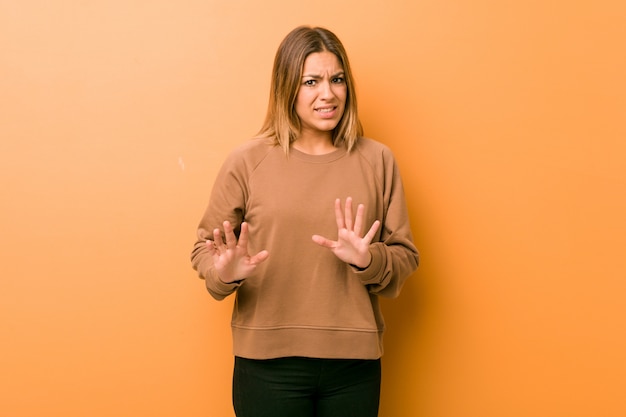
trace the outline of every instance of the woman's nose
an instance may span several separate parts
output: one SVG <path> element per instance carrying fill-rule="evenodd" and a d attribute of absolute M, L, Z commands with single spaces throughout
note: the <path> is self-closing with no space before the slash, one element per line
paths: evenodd
<path fill-rule="evenodd" d="M 323 98 L 332 98 L 334 95 L 334 91 L 333 91 L 331 83 L 327 81 L 324 82 L 320 84 L 320 96 Z"/>

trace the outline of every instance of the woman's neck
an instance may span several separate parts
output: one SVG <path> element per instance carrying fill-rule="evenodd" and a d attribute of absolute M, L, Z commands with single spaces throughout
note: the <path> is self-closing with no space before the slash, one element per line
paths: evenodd
<path fill-rule="evenodd" d="M 333 143 L 331 135 L 325 136 L 302 136 L 297 139 L 292 143 L 292 147 L 297 150 L 304 153 L 314 155 L 320 155 L 327 154 L 336 150 L 336 148 Z"/>

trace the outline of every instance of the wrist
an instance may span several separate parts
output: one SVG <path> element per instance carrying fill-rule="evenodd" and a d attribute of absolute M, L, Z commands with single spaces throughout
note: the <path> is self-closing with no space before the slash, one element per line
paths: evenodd
<path fill-rule="evenodd" d="M 372 261 L 372 256 L 370 252 L 368 250 L 367 254 L 367 258 L 364 261 L 352 264 L 351 265 L 356 268 L 356 269 L 361 270 L 367 269 L 370 265 Z"/>

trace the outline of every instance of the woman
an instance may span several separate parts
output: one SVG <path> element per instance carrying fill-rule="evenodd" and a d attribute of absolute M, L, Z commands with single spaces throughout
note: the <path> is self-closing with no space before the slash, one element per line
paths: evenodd
<path fill-rule="evenodd" d="M 413 244 L 401 179 L 393 155 L 386 146 L 362 136 L 354 84 L 346 52 L 335 34 L 323 28 L 298 27 L 288 34 L 279 47 L 274 64 L 267 117 L 258 136 L 231 152 L 217 176 L 207 209 L 199 225 L 197 241 L 192 252 L 192 263 L 214 298 L 220 300 L 235 292 L 232 330 L 235 365 L 233 381 L 233 403 L 237 417 L 316 416 L 369 417 L 378 415 L 381 373 L 380 362 L 384 324 L 377 296 L 396 297 L 407 277 L 418 267 L 418 252 Z"/>

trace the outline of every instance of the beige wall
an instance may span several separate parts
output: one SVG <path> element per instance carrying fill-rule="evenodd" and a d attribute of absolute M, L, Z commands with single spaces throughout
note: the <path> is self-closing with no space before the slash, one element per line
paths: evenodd
<path fill-rule="evenodd" d="M 624 303 L 626 268 L 626 102 L 625 7 L 621 1 L 354 0 L 327 3 L 286 1 L 71 1 L 0 0 L 0 282 L 0 409 L 5 417 L 48 416 L 232 416 L 230 401 L 231 348 L 228 323 L 232 300 L 213 302 L 190 267 L 188 256 L 215 172 L 228 151 L 255 133 L 263 119 L 273 54 L 284 34 L 300 23 L 328 26 L 342 38 L 352 59 L 367 134 L 393 147 L 403 173 L 416 240 L 424 262 L 399 299 L 384 302 L 388 325 L 381 417 L 616 417 L 626 415 L 622 391 L 626 381 L 626 313 Z"/>

